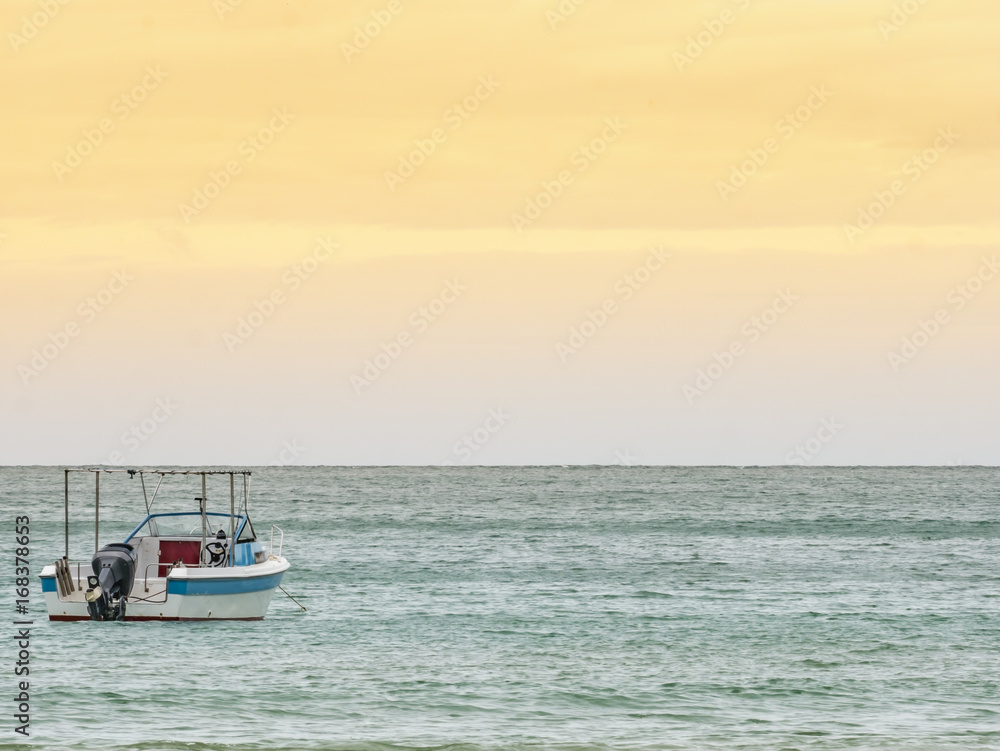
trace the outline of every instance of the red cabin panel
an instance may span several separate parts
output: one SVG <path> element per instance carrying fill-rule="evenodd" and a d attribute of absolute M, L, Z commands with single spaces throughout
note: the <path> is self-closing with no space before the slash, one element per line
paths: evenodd
<path fill-rule="evenodd" d="M 199 557 L 200 541 L 170 541 L 162 540 L 159 542 L 160 552 L 159 563 L 173 563 L 179 560 L 185 564 L 191 566 L 197 566 L 199 562 Z"/>

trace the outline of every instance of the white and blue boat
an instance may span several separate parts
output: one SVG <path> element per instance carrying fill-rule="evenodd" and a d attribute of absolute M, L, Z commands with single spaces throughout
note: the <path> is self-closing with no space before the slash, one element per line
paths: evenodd
<path fill-rule="evenodd" d="M 282 555 L 283 531 L 271 526 L 269 546 L 258 540 L 248 513 L 251 471 L 240 470 L 92 469 L 65 469 L 65 556 L 42 570 L 40 578 L 50 620 L 204 621 L 262 619 L 290 564 Z M 100 480 L 105 473 L 125 473 L 141 481 L 146 517 L 123 541 L 100 546 Z M 69 556 L 70 506 L 69 502 L 70 474 L 85 471 L 94 474 L 94 555 L 90 561 L 71 561 Z M 178 512 L 152 512 L 163 479 L 180 477 L 201 476 L 201 495 L 194 499 L 198 509 Z M 208 510 L 207 479 L 228 476 L 229 513 Z M 146 496 L 149 477 L 158 480 L 151 497 Z"/>

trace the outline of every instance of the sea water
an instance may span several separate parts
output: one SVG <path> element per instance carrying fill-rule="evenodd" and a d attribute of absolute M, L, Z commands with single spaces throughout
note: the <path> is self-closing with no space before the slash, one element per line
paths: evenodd
<path fill-rule="evenodd" d="M 67 623 L 47 621 L 36 573 L 63 553 L 63 471 L 59 467 L 0 468 L 0 535 L 7 630 L 0 683 L 5 750 L 26 739 L 14 733 L 17 689 L 14 589 L 15 516 L 29 515 L 31 576 L 30 739 L 34 748 L 109 749 L 573 749 L 1000 749 L 1000 474 L 990 468 L 259 468 L 252 477 L 250 511 L 259 538 L 269 541 L 271 523 L 283 528 L 283 553 L 292 564 L 283 585 L 307 610 L 278 591 L 263 622 L 201 623 Z M 106 474 L 101 481 L 101 544 L 122 539 L 145 513 L 140 479 Z M 72 558 L 89 559 L 94 547 L 93 478 L 73 475 Z M 167 478 L 152 510 L 196 510 L 200 478 Z M 229 483 L 209 478 L 210 504 L 228 512 Z"/>

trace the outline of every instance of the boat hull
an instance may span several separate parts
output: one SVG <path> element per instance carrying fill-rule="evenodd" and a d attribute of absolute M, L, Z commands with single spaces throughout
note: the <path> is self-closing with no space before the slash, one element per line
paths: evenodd
<path fill-rule="evenodd" d="M 176 568 L 165 578 L 136 581 L 129 596 L 125 621 L 183 621 L 262 620 L 289 564 L 285 558 L 272 557 L 260 564 L 222 568 Z M 90 620 L 83 591 L 86 587 L 86 570 L 82 570 L 74 583 L 75 591 L 64 598 L 58 594 L 55 578 L 55 566 L 47 566 L 41 573 L 42 586 L 50 621 Z M 77 573 L 77 566 L 73 563 L 73 574 Z"/>

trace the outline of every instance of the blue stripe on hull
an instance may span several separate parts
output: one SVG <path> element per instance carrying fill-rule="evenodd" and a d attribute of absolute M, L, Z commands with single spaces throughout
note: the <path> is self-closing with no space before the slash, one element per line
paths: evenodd
<path fill-rule="evenodd" d="M 234 594 L 261 591 L 275 588 L 280 585 L 284 572 L 272 575 L 248 578 L 206 579 L 191 579 L 167 580 L 167 595 L 217 595 Z"/>
<path fill-rule="evenodd" d="M 40 577 L 41 583 L 42 592 L 56 592 L 57 590 L 55 577 Z"/>

